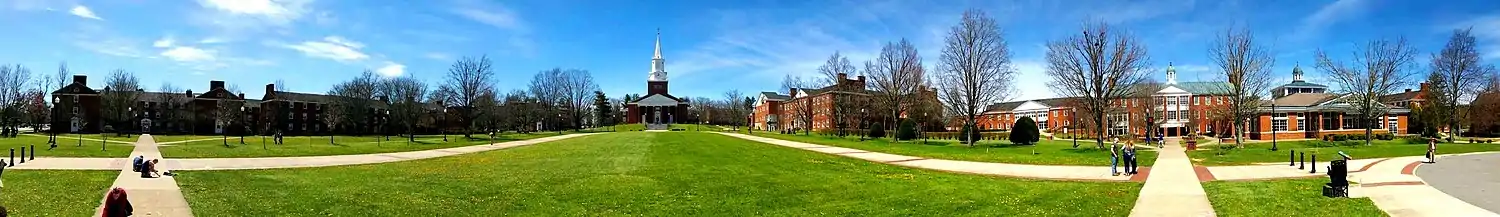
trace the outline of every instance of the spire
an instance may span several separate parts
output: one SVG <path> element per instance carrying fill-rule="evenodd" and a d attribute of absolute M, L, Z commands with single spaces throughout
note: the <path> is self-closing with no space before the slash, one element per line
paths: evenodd
<path fill-rule="evenodd" d="M 1167 84 L 1176 84 L 1176 72 L 1175 68 L 1172 63 L 1173 62 L 1169 62 L 1169 65 L 1166 70 L 1166 74 Z"/>
<path fill-rule="evenodd" d="M 658 28 L 657 30 L 655 44 L 655 50 L 654 54 L 653 59 L 662 59 L 662 56 L 660 42 L 660 29 Z"/>
<path fill-rule="evenodd" d="M 1300 62 L 1299 62 L 1294 66 L 1293 73 L 1293 80 L 1294 82 L 1299 81 L 1303 81 L 1303 77 L 1304 73 L 1300 67 Z"/>

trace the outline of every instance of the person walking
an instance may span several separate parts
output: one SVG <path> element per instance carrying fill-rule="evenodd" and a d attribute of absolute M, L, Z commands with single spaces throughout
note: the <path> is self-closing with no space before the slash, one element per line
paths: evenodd
<path fill-rule="evenodd" d="M 1109 146 L 1111 165 L 1111 176 L 1118 176 L 1119 174 L 1117 168 L 1119 161 L 1119 154 L 1116 149 L 1118 148 L 1118 138 L 1113 138 L 1110 147 Z"/>
<path fill-rule="evenodd" d="M 1133 141 L 1128 141 L 1124 149 L 1123 153 L 1125 164 L 1125 173 L 1129 175 L 1133 175 L 1137 173 L 1136 149 L 1134 146 Z"/>
<path fill-rule="evenodd" d="M 1429 141 L 1427 154 L 1428 162 L 1429 163 L 1435 163 L 1436 153 L 1436 144 L 1437 139 L 1432 137 Z"/>

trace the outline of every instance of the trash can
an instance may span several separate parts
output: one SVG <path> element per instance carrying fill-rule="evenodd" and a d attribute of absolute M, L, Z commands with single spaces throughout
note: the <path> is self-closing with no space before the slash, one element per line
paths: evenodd
<path fill-rule="evenodd" d="M 1330 167 L 1327 173 L 1331 181 L 1323 186 L 1323 195 L 1327 197 L 1348 197 L 1348 186 L 1349 184 L 1347 180 L 1347 162 L 1344 160 L 1335 160 L 1330 163 Z"/>

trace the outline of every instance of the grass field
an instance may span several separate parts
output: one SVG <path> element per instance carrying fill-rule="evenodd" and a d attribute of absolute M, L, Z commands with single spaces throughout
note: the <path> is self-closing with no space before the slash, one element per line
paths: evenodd
<path fill-rule="evenodd" d="M 387 140 L 374 136 L 335 136 L 330 144 L 329 136 L 310 136 L 284 137 L 282 146 L 274 144 L 273 137 L 248 136 L 244 138 L 244 144 L 240 144 L 240 137 L 228 137 L 228 146 L 223 139 L 214 139 L 166 145 L 159 147 L 164 157 L 177 158 L 211 158 L 258 157 L 315 156 L 382 153 L 400 152 L 446 148 L 530 139 L 560 135 L 555 132 L 540 132 L 528 134 L 502 134 L 495 137 L 493 141 L 486 135 L 475 134 L 472 138 L 466 138 L 462 135 L 448 135 L 448 142 L 444 142 L 442 135 L 418 135 L 415 142 L 408 142 L 407 138 L 392 136 Z"/>
<path fill-rule="evenodd" d="M 1092 141 L 1079 140 L 1079 148 L 1072 148 L 1072 140 L 1044 140 L 1033 146 L 1016 145 L 1006 141 L 982 141 L 973 147 L 950 140 L 931 140 L 924 144 L 920 141 L 906 142 L 892 142 L 887 139 L 879 139 L 860 141 L 858 137 L 849 137 L 841 138 L 833 136 L 780 134 L 763 132 L 757 132 L 752 135 L 785 140 L 865 150 L 869 151 L 936 159 L 1025 164 L 1050 165 L 1082 165 L 1109 166 L 1109 154 L 1107 149 L 1098 149 Z M 1158 153 L 1149 149 L 1138 149 L 1138 162 L 1143 166 L 1151 166 L 1154 162 Z"/>
<path fill-rule="evenodd" d="M 1258 181 L 1219 181 L 1207 182 L 1203 184 L 1217 215 L 1222 217 L 1241 216 L 1387 216 L 1384 212 L 1377 208 L 1369 198 L 1329 198 L 1321 195 L 1321 186 L 1328 181 L 1327 178 L 1307 178 L 1301 179 Z"/>
<path fill-rule="evenodd" d="M 1197 165 L 1210 166 L 1237 165 L 1247 165 L 1257 163 L 1287 162 L 1289 157 L 1289 150 L 1294 150 L 1300 153 L 1306 152 L 1310 162 L 1313 154 L 1317 154 L 1320 160 L 1333 159 L 1338 157 L 1338 152 L 1342 151 L 1356 159 L 1410 156 L 1421 156 L 1426 154 L 1427 144 L 1408 144 L 1399 140 L 1376 140 L 1369 146 L 1360 145 L 1352 146 L 1318 147 L 1312 146 L 1316 141 L 1302 141 L 1278 142 L 1276 145 L 1280 151 L 1270 151 L 1271 143 L 1245 143 L 1245 147 L 1224 151 L 1222 156 L 1218 146 L 1204 147 L 1194 151 L 1187 151 L 1188 155 Z M 1494 144 L 1444 143 L 1438 145 L 1439 154 L 1446 154 L 1491 151 L 1500 151 L 1500 144 Z M 1222 144 L 1227 148 L 1233 144 Z"/>
<path fill-rule="evenodd" d="M 0 152 L 5 152 L 9 149 L 15 149 L 18 153 L 23 145 L 29 149 L 33 146 L 39 149 L 34 152 L 38 157 L 125 157 L 135 148 L 131 143 L 135 142 L 139 137 L 135 136 L 125 137 L 118 137 L 111 135 L 107 138 L 109 142 L 101 142 L 98 134 L 82 135 L 82 141 L 77 134 L 64 134 L 57 137 L 58 148 L 48 150 L 48 136 L 35 134 L 24 134 L 14 138 L 0 138 Z M 0 155 L 8 155 L 8 153 L 0 153 Z"/>
<path fill-rule="evenodd" d="M 4 187 L 0 189 L 0 205 L 4 206 L 8 212 L 9 216 L 87 216 L 96 215 L 93 210 L 99 206 L 105 192 L 119 173 L 118 171 L 75 171 L 53 170 L 9 170 L 4 173 Z"/>
<path fill-rule="evenodd" d="M 815 215 L 838 216 L 1125 216 L 1132 207 L 1142 184 L 1126 182 L 1074 182 L 1021 179 L 945 173 L 875 163 L 747 141 L 726 136 L 692 132 L 617 132 L 481 153 L 400 163 L 317 168 L 186 172 L 176 177 L 197 216 L 482 216 L 502 214 L 520 216 L 715 216 L 719 215 L 772 216 Z"/>

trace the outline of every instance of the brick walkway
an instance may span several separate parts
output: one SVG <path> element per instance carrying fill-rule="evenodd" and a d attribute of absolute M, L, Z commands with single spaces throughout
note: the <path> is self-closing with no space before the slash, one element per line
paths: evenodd
<path fill-rule="evenodd" d="M 1351 180 L 1361 183 L 1358 188 L 1374 202 L 1376 206 L 1391 216 L 1500 216 L 1495 213 L 1473 205 L 1451 196 L 1428 185 L 1419 177 L 1413 174 L 1414 170 L 1419 168 L 1425 157 L 1416 156 L 1414 157 L 1400 157 L 1376 163 L 1364 172 L 1351 174 Z M 1443 163 L 1441 156 L 1438 163 Z"/>

